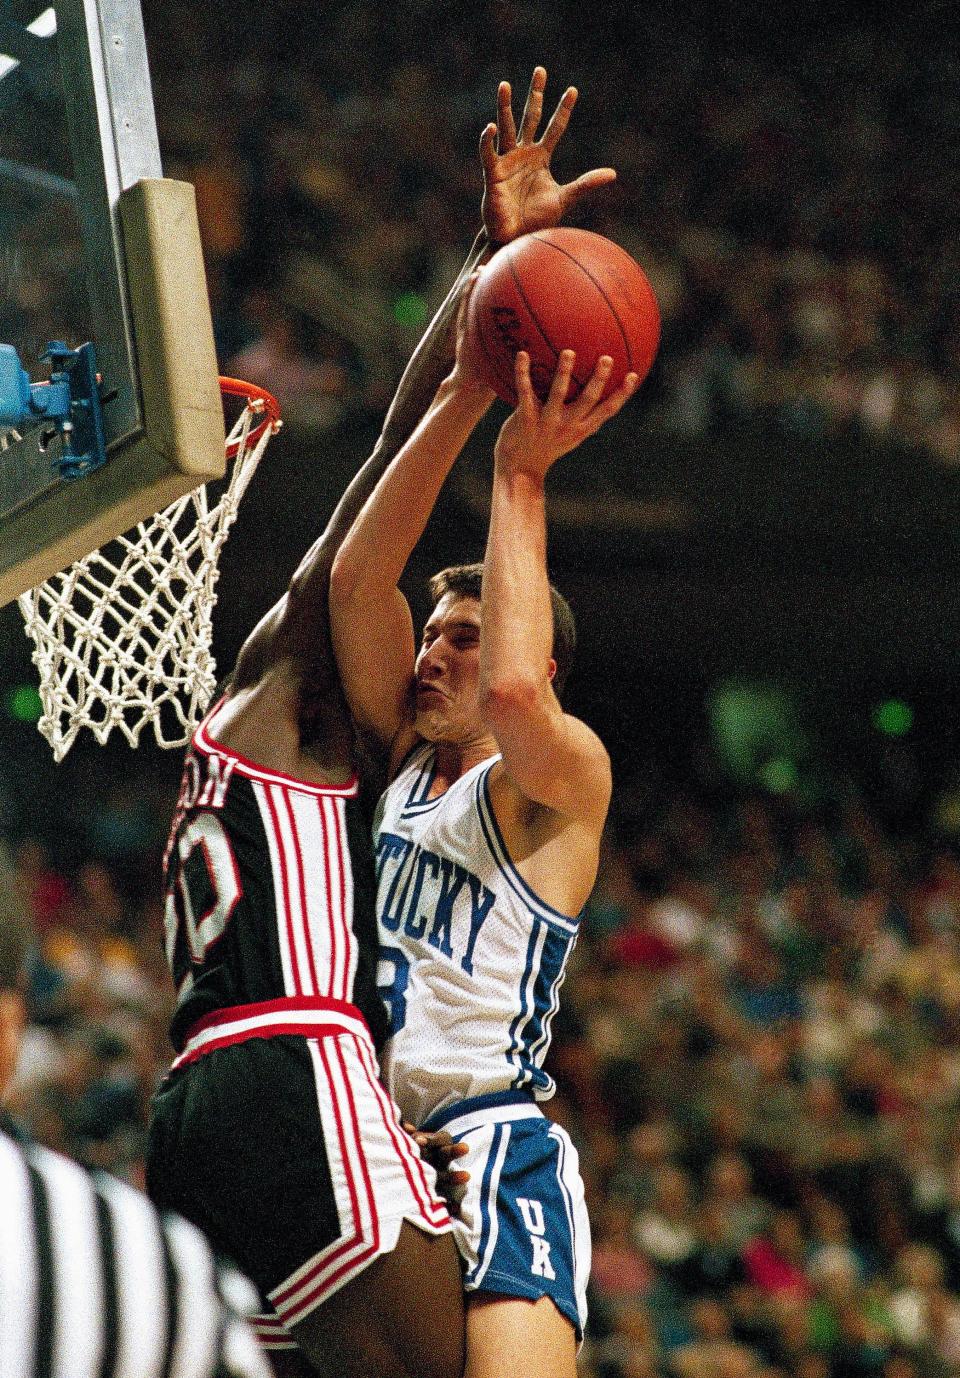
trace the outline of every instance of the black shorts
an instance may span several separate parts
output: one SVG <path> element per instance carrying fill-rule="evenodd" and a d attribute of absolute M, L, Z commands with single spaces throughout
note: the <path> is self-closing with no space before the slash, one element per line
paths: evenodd
<path fill-rule="evenodd" d="M 373 1045 L 361 1035 L 342 1033 L 316 1037 L 256 1037 L 214 1050 L 172 1073 L 154 1098 L 147 1157 L 147 1188 L 159 1207 L 178 1210 L 205 1232 L 258 1286 L 266 1303 L 258 1332 L 269 1348 L 290 1347 L 285 1327 L 294 1325 L 382 1254 L 395 1248 L 404 1219 L 433 1234 L 451 1228 L 446 1206 L 436 1197 L 434 1173 L 399 1126 L 399 1112 L 380 1084 Z"/>

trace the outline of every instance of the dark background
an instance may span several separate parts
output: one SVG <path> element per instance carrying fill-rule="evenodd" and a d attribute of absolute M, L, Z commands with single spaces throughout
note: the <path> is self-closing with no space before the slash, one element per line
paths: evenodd
<path fill-rule="evenodd" d="M 955 386 L 956 356 L 947 345 L 959 292 L 944 251 L 957 230 L 955 107 L 956 38 L 948 5 L 867 4 L 807 4 L 784 11 L 726 0 L 681 5 L 667 17 L 637 5 L 514 4 L 361 6 L 235 5 L 216 17 L 176 5 L 144 5 L 160 128 L 168 170 L 179 176 L 229 169 L 243 178 L 241 237 L 227 253 L 210 233 L 211 292 L 224 363 L 258 333 L 250 292 L 262 287 L 295 321 L 308 360 L 340 359 L 347 379 L 333 417 L 317 427 L 294 405 L 257 478 L 223 557 L 215 645 L 223 669 L 258 616 L 274 599 L 375 437 L 384 403 L 420 328 L 393 332 L 385 362 L 373 380 L 342 336 L 296 302 L 290 267 L 301 253 L 338 262 L 337 216 L 307 196 L 275 142 L 312 108 L 320 140 L 346 137 L 336 124 L 357 100 L 402 109 L 412 64 L 433 91 L 432 121 L 388 138 L 364 134 L 354 176 L 383 196 L 383 216 L 414 222 L 440 193 L 452 208 L 447 223 L 421 225 L 423 244 L 380 269 L 388 295 L 409 287 L 434 305 L 439 287 L 430 233 L 452 257 L 476 228 L 479 179 L 473 149 L 499 75 L 512 77 L 518 97 L 536 60 L 551 71 L 548 105 L 566 79 L 582 85 L 581 103 L 558 161 L 561 177 L 603 160 L 622 167 L 619 184 L 578 215 L 579 222 L 660 253 L 691 225 L 779 255 L 812 248 L 836 266 L 857 255 L 882 264 L 899 296 L 887 333 L 887 363 L 922 360 Z M 915 710 L 905 742 L 915 782 L 907 792 L 918 809 L 948 784 L 956 754 L 952 702 L 958 667 L 958 471 L 907 432 L 876 438 L 854 424 L 812 421 L 802 407 L 728 407 L 721 397 L 697 434 L 679 434 L 668 418 L 672 368 L 709 334 L 714 296 L 700 280 L 695 311 L 666 312 L 662 355 L 641 396 L 611 428 L 562 464 L 552 484 L 551 571 L 577 612 L 581 641 L 569 702 L 599 727 L 628 777 L 654 756 L 684 770 L 710 736 L 709 695 L 728 681 L 785 688 L 803 722 L 811 767 L 826 757 L 867 782 L 885 745 L 870 720 L 877 705 L 894 696 Z M 31 727 L 6 713 L 0 720 L 10 826 L 61 828 L 56 801 L 80 778 L 175 773 L 147 744 L 138 755 L 79 744 L 64 767 L 50 767 Z M 445 561 L 481 556 L 492 421 L 470 447 L 410 572 L 415 607 L 424 575 Z M 743 108 L 742 85 L 752 71 L 765 93 L 759 167 L 711 141 L 711 110 Z M 865 117 L 882 132 L 867 183 L 844 186 L 844 120 Z M 32 676 L 15 609 L 3 612 L 0 689 L 5 701 Z M 807 216 L 826 188 L 832 204 Z"/>

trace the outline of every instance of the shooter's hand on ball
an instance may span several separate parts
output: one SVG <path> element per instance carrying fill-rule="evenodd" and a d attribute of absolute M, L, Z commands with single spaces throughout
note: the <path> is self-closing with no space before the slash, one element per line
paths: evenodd
<path fill-rule="evenodd" d="M 584 193 L 612 182 L 617 175 L 613 168 L 599 168 L 586 173 L 564 186 L 557 183 L 550 170 L 550 159 L 567 126 L 579 92 L 572 86 L 566 90 L 539 141 L 535 137 L 541 119 L 547 71 L 537 66 L 533 74 L 518 136 L 512 109 L 512 94 L 508 81 L 499 83 L 497 122 L 488 124 L 481 137 L 480 154 L 484 177 L 482 208 L 484 226 L 491 244 L 500 245 L 535 230 L 556 226 L 565 213 Z"/>
<path fill-rule="evenodd" d="M 601 399 L 612 365 L 611 356 L 601 356 L 591 376 L 576 399 L 566 403 L 576 359 L 573 350 L 563 350 L 546 401 L 541 403 L 534 392 L 531 380 L 529 355 L 522 350 L 516 356 L 515 377 L 518 405 L 502 427 L 495 449 L 495 463 L 500 470 L 528 476 L 541 481 L 558 458 L 574 449 L 597 431 L 622 408 L 637 386 L 637 373 L 628 373 L 621 386 L 605 400 Z"/>

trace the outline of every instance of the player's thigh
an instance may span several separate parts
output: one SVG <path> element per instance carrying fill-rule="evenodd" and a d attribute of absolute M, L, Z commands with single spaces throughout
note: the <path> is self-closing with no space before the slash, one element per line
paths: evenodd
<path fill-rule="evenodd" d="M 458 1257 L 451 1234 L 431 1236 L 404 1222 L 396 1249 L 376 1259 L 371 1265 L 290 1330 L 291 1334 L 323 1378 L 461 1378 L 464 1364 L 464 1324 L 462 1283 Z"/>
<path fill-rule="evenodd" d="M 575 1378 L 577 1343 L 573 1325 L 557 1308 L 551 1298 L 544 1296 L 535 1301 L 489 1293 L 474 1293 L 467 1297 L 466 1322 L 467 1359 L 464 1378 Z"/>

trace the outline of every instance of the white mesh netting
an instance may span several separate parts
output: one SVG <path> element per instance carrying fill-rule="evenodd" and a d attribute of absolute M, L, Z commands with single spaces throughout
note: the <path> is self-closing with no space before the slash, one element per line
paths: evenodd
<path fill-rule="evenodd" d="M 209 502 L 206 485 L 199 487 L 125 534 L 20 597 L 18 604 L 34 648 L 32 659 L 38 671 L 42 711 L 37 727 L 51 744 L 56 762 L 64 758 L 81 730 L 88 727 L 101 745 L 115 728 L 135 747 L 144 728 L 151 723 L 158 743 L 165 748 L 184 745 L 202 715 L 216 685 L 216 664 L 211 652 L 212 620 L 221 551 L 245 491 L 271 437 L 282 423 L 271 414 L 265 421 L 263 400 L 249 403 L 228 436 L 227 455 L 235 455 L 227 484 L 218 501 Z"/>

